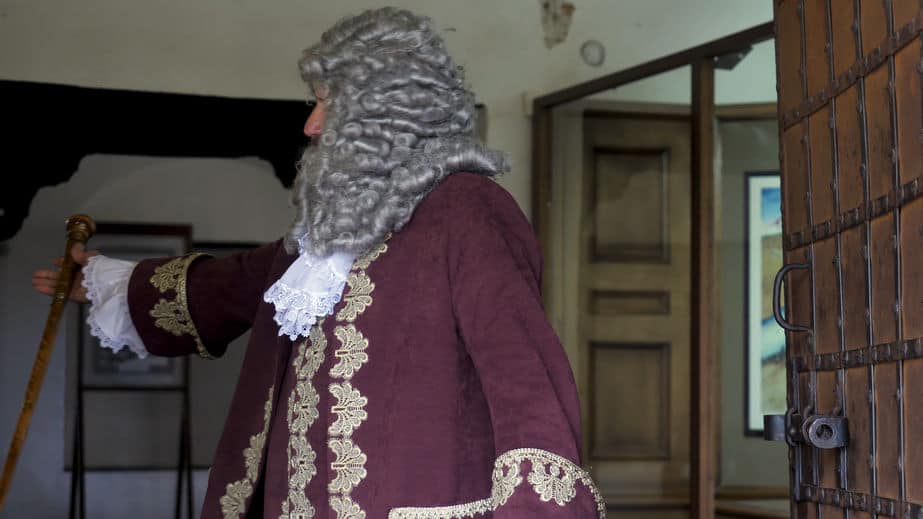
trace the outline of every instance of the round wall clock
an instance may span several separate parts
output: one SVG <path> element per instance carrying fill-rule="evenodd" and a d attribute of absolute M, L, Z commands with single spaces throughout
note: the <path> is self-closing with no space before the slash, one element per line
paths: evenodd
<path fill-rule="evenodd" d="M 588 40 L 582 44 L 580 51 L 581 57 L 586 64 L 596 67 L 601 66 L 605 59 L 605 49 L 601 42 L 594 40 Z"/>

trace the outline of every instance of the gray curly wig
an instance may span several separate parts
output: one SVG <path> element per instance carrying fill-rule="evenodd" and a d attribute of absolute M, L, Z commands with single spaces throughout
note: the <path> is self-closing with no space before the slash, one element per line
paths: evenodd
<path fill-rule="evenodd" d="M 316 91 L 325 93 L 326 122 L 321 136 L 308 146 L 300 161 L 291 199 L 297 213 L 284 242 L 288 252 L 295 253 L 303 236 L 308 250 L 322 257 L 337 251 L 360 255 L 404 227 L 423 198 L 451 173 L 465 171 L 491 176 L 510 170 L 504 154 L 485 148 L 475 136 L 475 110 L 473 94 L 464 86 L 463 70 L 454 63 L 430 19 L 396 8 L 381 8 L 341 20 L 323 34 L 319 43 L 306 50 L 299 64 L 303 79 Z"/>

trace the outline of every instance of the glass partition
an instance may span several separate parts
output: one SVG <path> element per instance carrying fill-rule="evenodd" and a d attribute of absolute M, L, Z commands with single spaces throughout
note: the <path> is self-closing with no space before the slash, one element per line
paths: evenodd
<path fill-rule="evenodd" d="M 776 106 L 776 80 L 774 40 L 766 40 L 741 53 L 716 60 L 715 84 L 716 141 L 714 162 L 720 201 L 716 207 L 720 354 L 720 458 L 717 494 L 719 503 L 737 507 L 774 510 L 788 517 L 788 468 L 787 447 L 784 442 L 767 442 L 762 437 L 763 414 L 785 414 L 786 401 L 785 335 L 773 318 L 771 291 L 775 274 L 782 265 L 781 210 L 779 182 L 779 151 Z"/>

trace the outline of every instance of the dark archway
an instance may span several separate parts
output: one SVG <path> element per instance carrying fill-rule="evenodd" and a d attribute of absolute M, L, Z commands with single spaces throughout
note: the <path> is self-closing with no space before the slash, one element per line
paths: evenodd
<path fill-rule="evenodd" d="M 294 178 L 296 161 L 307 141 L 302 132 L 303 125 L 314 104 L 303 101 L 250 99 L 90 88 L 32 82 L 0 81 L 0 141 L 3 145 L 4 165 L 4 186 L 0 193 L 0 241 L 9 239 L 19 231 L 39 188 L 58 184 L 70 180 L 83 156 L 96 153 L 155 156 L 235 158 L 253 156 L 269 161 L 282 185 L 290 187 Z"/>

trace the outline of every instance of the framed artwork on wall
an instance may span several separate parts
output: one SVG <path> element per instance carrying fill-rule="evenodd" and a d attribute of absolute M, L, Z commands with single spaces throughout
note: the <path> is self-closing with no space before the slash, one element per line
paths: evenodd
<path fill-rule="evenodd" d="M 116 352 L 101 346 L 100 341 L 90 333 L 86 320 L 89 305 L 81 305 L 75 314 L 77 318 L 73 324 L 73 348 L 68 348 L 68 373 L 72 381 L 67 384 L 65 451 L 65 469 L 77 467 L 73 477 L 81 480 L 85 471 L 181 469 L 177 466 L 180 452 L 188 440 L 186 395 L 188 391 L 188 360 L 183 357 L 170 358 L 151 356 L 142 359 L 126 348 Z M 110 258 L 130 261 L 183 255 L 190 250 L 192 227 L 188 225 L 97 222 L 97 231 L 87 244 L 88 250 L 95 250 Z"/>
<path fill-rule="evenodd" d="M 746 346 L 745 365 L 745 435 L 762 435 L 764 414 L 784 414 L 786 407 L 785 335 L 783 329 L 774 320 L 772 306 L 772 291 L 775 275 L 783 265 L 782 248 L 781 199 L 780 179 L 778 171 L 763 172 L 748 172 L 745 176 L 745 304 L 745 342 Z"/>

